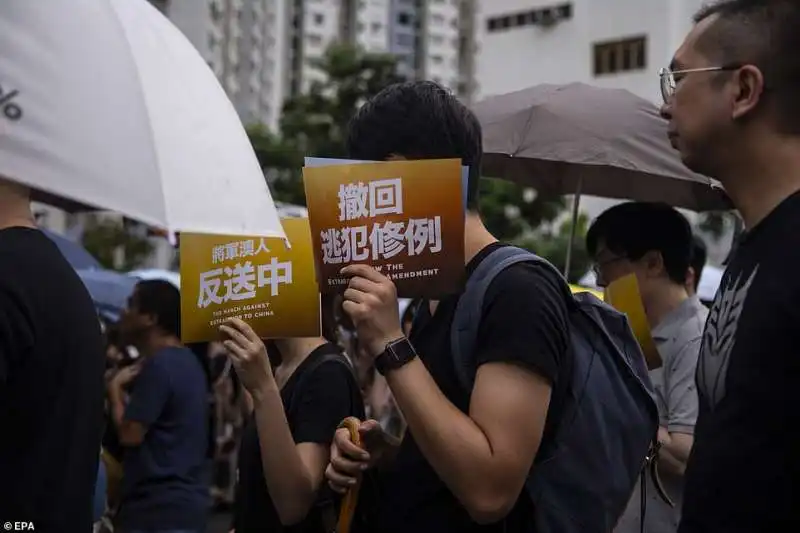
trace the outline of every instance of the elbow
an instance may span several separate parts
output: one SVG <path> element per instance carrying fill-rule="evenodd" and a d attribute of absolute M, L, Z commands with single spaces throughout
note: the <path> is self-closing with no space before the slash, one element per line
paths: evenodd
<path fill-rule="evenodd" d="M 290 527 L 298 524 L 306 518 L 313 503 L 315 495 L 303 494 L 305 495 L 286 498 L 275 498 L 273 500 L 277 514 L 282 526 L 286 527 Z"/>
<path fill-rule="evenodd" d="M 464 506 L 472 520 L 480 525 L 488 525 L 496 523 L 506 518 L 508 514 L 512 511 L 519 497 L 519 491 L 513 494 L 509 492 L 503 492 L 498 490 L 490 491 L 483 489 L 464 502 Z"/>

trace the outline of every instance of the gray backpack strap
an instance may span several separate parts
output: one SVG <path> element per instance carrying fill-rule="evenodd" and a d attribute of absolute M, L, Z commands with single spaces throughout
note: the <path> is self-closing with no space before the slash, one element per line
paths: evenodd
<path fill-rule="evenodd" d="M 494 250 L 480 262 L 476 269 L 468 279 L 464 291 L 458 301 L 451 329 L 451 349 L 458 379 L 462 387 L 470 392 L 475 380 L 476 367 L 473 353 L 480 323 L 485 295 L 490 285 L 496 276 L 511 265 L 523 262 L 550 263 L 531 252 L 514 246 L 503 246 Z"/>

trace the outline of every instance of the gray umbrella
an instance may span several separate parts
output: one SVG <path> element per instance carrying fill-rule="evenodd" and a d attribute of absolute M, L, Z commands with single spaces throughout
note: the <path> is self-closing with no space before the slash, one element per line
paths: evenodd
<path fill-rule="evenodd" d="M 658 201 L 697 211 L 731 209 L 718 182 L 691 172 L 682 163 L 678 153 L 670 144 L 667 134 L 667 122 L 661 118 L 655 105 L 625 90 L 599 88 L 580 83 L 564 85 L 540 85 L 520 91 L 488 98 L 475 106 L 474 110 L 482 125 L 484 148 L 483 175 L 490 177 L 505 178 L 533 187 L 541 194 L 584 194 L 612 198 Z"/>

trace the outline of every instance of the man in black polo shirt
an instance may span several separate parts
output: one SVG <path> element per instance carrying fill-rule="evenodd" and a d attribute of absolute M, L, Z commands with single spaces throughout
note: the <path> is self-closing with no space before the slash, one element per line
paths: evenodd
<path fill-rule="evenodd" d="M 381 364 L 388 343 L 408 345 L 401 328 L 394 284 L 370 267 L 348 266 L 344 272 L 352 277 L 345 295 L 344 309 L 355 322 L 360 340 L 382 370 L 409 428 L 391 462 L 385 446 L 376 446 L 377 423 L 369 420 L 361 427 L 370 455 L 359 458 L 343 431 L 337 433 L 327 474 L 332 487 L 342 491 L 360 467 L 383 462 L 376 476 L 378 486 L 362 491 L 363 510 L 375 511 L 367 519 L 366 529 L 388 533 L 415 531 L 496 531 L 515 532 L 528 531 L 532 520 L 530 500 L 521 491 L 540 445 L 552 430 L 552 421 L 547 416 L 549 406 L 559 401 L 558 383 L 566 382 L 568 333 L 566 304 L 557 274 L 539 265 L 520 263 L 499 273 L 486 294 L 476 347 L 479 368 L 471 396 L 460 388 L 451 354 L 450 331 L 458 296 L 422 304 L 410 340 L 419 357 L 408 357 L 401 366 Z M 347 138 L 350 157 L 366 160 L 441 158 L 460 158 L 470 169 L 465 245 L 468 274 L 500 243 L 485 229 L 477 210 L 481 153 L 481 128 L 473 114 L 445 89 L 431 82 L 411 82 L 391 86 L 364 105 L 351 122 Z"/>
<path fill-rule="evenodd" d="M 696 377 L 700 403 L 693 450 L 687 466 L 680 533 L 800 532 L 800 413 L 794 395 L 800 385 L 800 358 L 797 333 L 800 326 L 800 180 L 800 31 L 800 4 L 795 0 L 727 0 L 703 10 L 667 70 L 662 71 L 663 114 L 670 122 L 670 138 L 689 168 L 720 180 L 744 220 L 746 231 L 725 272 L 706 324 Z"/>

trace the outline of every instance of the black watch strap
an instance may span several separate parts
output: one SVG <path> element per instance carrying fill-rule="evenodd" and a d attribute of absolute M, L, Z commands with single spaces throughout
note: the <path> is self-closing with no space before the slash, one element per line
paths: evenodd
<path fill-rule="evenodd" d="M 375 358 L 375 368 L 381 375 L 385 375 L 389 371 L 398 369 L 417 357 L 417 354 L 409 340 L 405 336 L 398 339 L 387 344 L 386 349 L 379 355 Z"/>

